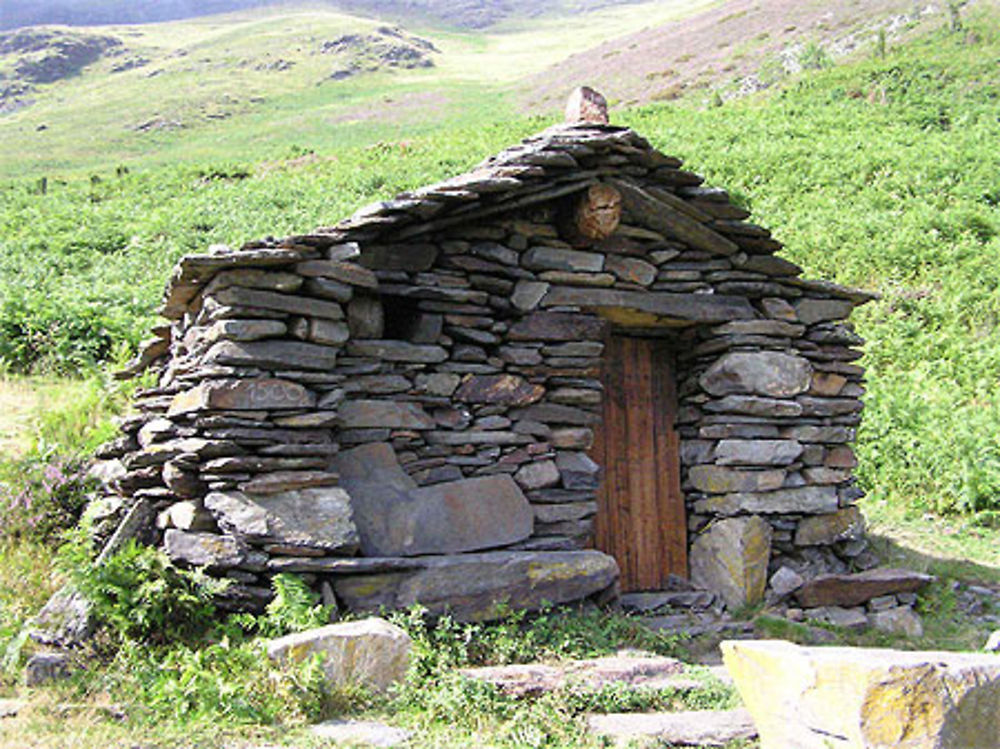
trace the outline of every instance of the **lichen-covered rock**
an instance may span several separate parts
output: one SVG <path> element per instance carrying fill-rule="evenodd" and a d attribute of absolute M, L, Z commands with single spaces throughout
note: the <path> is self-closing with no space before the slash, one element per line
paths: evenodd
<path fill-rule="evenodd" d="M 271 640 L 267 645 L 268 658 L 278 663 L 296 663 L 320 653 L 325 677 L 330 688 L 357 685 L 382 693 L 392 685 L 404 680 L 408 667 L 412 641 L 404 630 L 380 618 L 374 617 L 363 620 L 333 624 Z"/>
<path fill-rule="evenodd" d="M 941 652 L 911 652 L 838 647 L 807 648 L 781 641 L 726 641 L 721 644 L 724 661 L 759 730 L 762 749 L 828 749 L 985 749 L 1000 745 L 1000 661 L 992 654 Z"/>
<path fill-rule="evenodd" d="M 772 532 L 771 526 L 760 517 L 752 516 L 720 520 L 712 524 L 695 539 L 691 547 L 690 562 L 691 581 L 700 587 L 719 593 L 729 607 L 736 608 L 757 603 L 763 599 L 766 582 Z"/>

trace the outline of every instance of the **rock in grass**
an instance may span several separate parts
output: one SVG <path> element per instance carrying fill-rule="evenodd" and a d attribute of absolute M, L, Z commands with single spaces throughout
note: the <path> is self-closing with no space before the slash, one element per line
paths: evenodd
<path fill-rule="evenodd" d="M 25 667 L 25 685 L 29 687 L 35 687 L 43 685 L 48 682 L 67 678 L 71 671 L 70 656 L 66 653 L 36 653 L 30 657 Z"/>
<path fill-rule="evenodd" d="M 373 617 L 364 620 L 333 624 L 271 640 L 267 646 L 268 657 L 274 662 L 283 664 L 300 662 L 318 653 L 322 658 L 322 668 L 329 686 L 340 687 L 354 684 L 379 692 L 404 679 L 408 668 L 412 641 L 404 630 L 378 617 Z"/>

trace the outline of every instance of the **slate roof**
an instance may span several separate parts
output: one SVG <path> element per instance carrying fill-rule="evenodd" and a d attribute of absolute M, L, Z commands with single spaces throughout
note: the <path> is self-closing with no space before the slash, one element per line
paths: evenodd
<path fill-rule="evenodd" d="M 703 186 L 703 177 L 682 168 L 682 162 L 655 149 L 645 138 L 626 127 L 588 123 L 554 125 L 485 160 L 469 172 L 365 206 L 337 224 L 287 238 L 252 241 L 235 250 L 220 244 L 205 254 L 189 255 L 179 261 L 168 284 L 161 314 L 171 320 L 181 319 L 188 303 L 217 271 L 229 268 L 278 266 L 329 254 L 336 245 L 341 260 L 359 255 L 366 245 L 392 243 L 394 251 L 405 252 L 407 243 L 448 227 L 479 220 L 579 192 L 602 179 L 629 190 L 632 176 L 651 177 L 665 189 L 656 190 L 656 200 L 668 206 L 675 222 L 653 227 L 669 237 L 672 233 L 681 240 L 719 254 L 730 255 L 747 248 L 755 255 L 772 255 L 783 246 L 765 228 L 745 221 L 750 213 L 731 203 L 725 190 Z M 798 279 L 799 269 L 789 263 L 792 270 L 782 281 L 859 305 L 878 297 L 874 294 L 829 282 Z M 697 206 L 706 202 L 727 205 L 726 218 L 709 215 Z"/>

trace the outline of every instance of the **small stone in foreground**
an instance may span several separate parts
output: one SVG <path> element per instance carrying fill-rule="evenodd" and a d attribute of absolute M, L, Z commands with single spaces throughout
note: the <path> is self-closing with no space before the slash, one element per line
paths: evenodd
<path fill-rule="evenodd" d="M 411 640 L 404 630 L 377 616 L 362 620 L 335 624 L 285 636 L 270 641 L 267 646 L 268 657 L 277 663 L 299 662 L 319 652 L 323 659 L 322 668 L 329 685 L 334 687 L 355 684 L 380 692 L 405 678 L 409 662 Z"/>
<path fill-rule="evenodd" d="M 627 713 L 590 715 L 587 719 L 588 730 L 592 733 L 613 739 L 618 746 L 629 746 L 644 740 L 671 745 L 706 746 L 724 746 L 734 741 L 751 739 L 758 734 L 749 713 L 744 709 L 722 711 L 687 711 L 667 713 Z"/>
<path fill-rule="evenodd" d="M 331 720 L 312 726 L 312 733 L 318 737 L 334 741 L 338 744 L 342 742 L 352 746 L 358 744 L 375 747 L 395 747 L 406 743 L 411 736 L 411 732 L 374 721 L 351 721 Z"/>
<path fill-rule="evenodd" d="M 63 679 L 69 676 L 71 670 L 70 665 L 70 656 L 66 653 L 36 653 L 30 657 L 25 667 L 25 685 L 29 687 L 41 686 L 47 682 Z"/>
<path fill-rule="evenodd" d="M 27 705 L 24 701 L 13 699 L 0 699 L 0 719 L 10 717 L 14 717 Z"/>
<path fill-rule="evenodd" d="M 984 650 L 992 652 L 1000 652 L 1000 630 L 994 630 L 990 635 L 984 647 Z"/>

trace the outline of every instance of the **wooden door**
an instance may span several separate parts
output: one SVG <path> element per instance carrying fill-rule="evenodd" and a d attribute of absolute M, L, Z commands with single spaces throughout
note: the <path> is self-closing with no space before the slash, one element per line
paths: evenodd
<path fill-rule="evenodd" d="M 665 587 L 669 574 L 687 577 L 687 540 L 685 507 L 680 487 L 678 438 L 674 426 L 676 411 L 676 395 L 671 352 L 664 341 L 612 335 L 606 345 L 603 371 L 604 393 L 603 423 L 596 431 L 592 456 L 603 468 L 596 520 L 595 545 L 617 559 L 621 570 L 622 591 L 658 590 Z"/>

